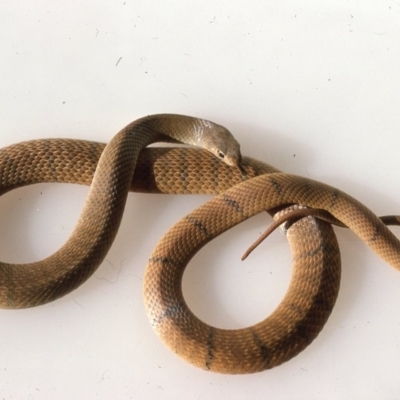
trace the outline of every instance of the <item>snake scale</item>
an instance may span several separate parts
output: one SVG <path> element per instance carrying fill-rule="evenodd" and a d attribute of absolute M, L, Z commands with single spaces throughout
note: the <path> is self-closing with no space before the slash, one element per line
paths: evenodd
<path fill-rule="evenodd" d="M 0 263 L 0 307 L 5 308 L 22 308 L 40 305 L 56 299 L 72 291 L 90 277 L 105 257 L 116 235 L 129 191 L 178 194 L 191 193 L 217 194 L 214 198 L 185 217 L 166 233 L 150 256 L 144 279 L 144 297 L 146 310 L 151 324 L 159 336 L 171 350 L 189 362 L 203 369 L 229 374 L 250 373 L 272 368 L 292 358 L 310 344 L 321 330 L 332 310 L 338 294 L 341 270 L 339 249 L 332 227 L 328 222 L 309 216 L 296 221 L 285 231 L 293 256 L 293 275 L 287 292 L 277 309 L 268 317 L 254 326 L 235 330 L 218 329 L 202 322 L 188 309 L 182 294 L 182 278 L 186 265 L 201 247 L 231 227 L 265 210 L 278 219 L 292 210 L 303 206 L 325 210 L 352 230 L 373 250 L 393 267 L 400 269 L 400 242 L 379 218 L 355 199 L 332 187 L 306 178 L 285 174 L 264 163 L 241 155 L 238 143 L 226 129 L 214 123 L 196 118 L 169 114 L 144 117 L 130 124 L 122 130 L 106 145 L 94 142 L 64 139 L 37 140 L 16 144 L 0 150 L 0 194 L 27 185 L 43 182 L 63 182 L 90 185 L 89 195 L 74 230 L 62 248 L 46 259 L 35 263 L 19 265 Z M 145 148 L 156 141 L 182 142 L 206 148 Z"/>

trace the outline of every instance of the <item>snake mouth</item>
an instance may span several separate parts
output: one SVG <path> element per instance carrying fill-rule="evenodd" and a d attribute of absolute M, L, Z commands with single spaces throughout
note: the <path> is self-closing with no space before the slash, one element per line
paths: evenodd
<path fill-rule="evenodd" d="M 232 166 L 236 166 L 239 170 L 241 174 L 243 180 L 246 180 L 247 178 L 247 172 L 244 167 L 243 165 L 242 158 L 241 154 L 238 154 L 240 155 L 233 160 L 231 161 L 233 162 Z"/>
<path fill-rule="evenodd" d="M 238 168 L 241 174 L 243 180 L 246 180 L 248 176 L 247 177 L 247 172 L 243 166 L 241 162 L 238 164 Z"/>
<path fill-rule="evenodd" d="M 247 179 L 247 172 L 244 167 L 242 161 L 242 157 L 240 156 L 231 157 L 225 156 L 223 160 L 226 164 L 232 167 L 237 167 L 239 170 L 243 180 Z"/>

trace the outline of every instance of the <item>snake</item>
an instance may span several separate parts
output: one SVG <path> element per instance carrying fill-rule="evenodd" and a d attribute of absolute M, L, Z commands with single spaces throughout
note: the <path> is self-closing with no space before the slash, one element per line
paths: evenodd
<path fill-rule="evenodd" d="M 22 186 L 45 182 L 77 183 L 90 186 L 89 193 L 80 216 L 70 236 L 62 247 L 52 255 L 38 262 L 18 265 L 0 262 L 0 307 L 12 309 L 37 306 L 57 299 L 69 293 L 87 280 L 100 265 L 112 244 L 119 227 L 129 191 L 174 194 L 214 193 L 215 197 L 182 219 L 163 236 L 150 256 L 144 275 L 143 294 L 147 315 L 155 332 L 173 352 L 193 365 L 209 371 L 230 374 L 242 374 L 258 372 L 278 366 L 300 353 L 318 336 L 333 309 L 340 287 L 341 264 L 338 243 L 330 222 L 310 215 L 295 221 L 285 230 L 293 258 L 291 283 L 282 301 L 273 313 L 257 324 L 241 329 L 221 329 L 208 325 L 193 314 L 187 305 L 182 293 L 182 277 L 188 263 L 200 249 L 217 236 L 254 215 L 266 211 L 279 221 L 293 211 L 306 207 L 325 211 L 335 220 L 351 229 L 377 254 L 396 269 L 400 269 L 400 241 L 375 214 L 358 201 L 340 190 L 307 178 L 283 173 L 270 165 L 241 155 L 239 143 L 227 129 L 216 123 L 193 117 L 171 114 L 158 114 L 135 120 L 116 134 L 107 145 L 93 141 L 65 139 L 41 139 L 14 144 L 0 150 L 0 195 Z M 148 148 L 150 144 L 160 141 L 189 144 L 197 148 L 168 147 Z"/>

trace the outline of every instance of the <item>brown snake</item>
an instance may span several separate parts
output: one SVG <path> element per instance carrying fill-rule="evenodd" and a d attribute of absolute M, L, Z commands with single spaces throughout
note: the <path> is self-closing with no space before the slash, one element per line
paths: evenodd
<path fill-rule="evenodd" d="M 99 143 L 66 139 L 40 140 L 16 144 L 0 150 L 0 194 L 25 185 L 42 182 L 67 182 L 91 185 L 89 195 L 77 224 L 66 244 L 53 255 L 39 262 L 21 265 L 0 263 L 0 306 L 4 308 L 21 308 L 39 305 L 56 299 L 70 292 L 90 277 L 106 255 L 118 229 L 129 190 L 162 193 L 221 193 L 177 223 L 159 242 L 149 260 L 144 279 L 144 295 L 147 314 L 156 332 L 173 351 L 191 363 L 204 369 L 225 373 L 250 373 L 274 367 L 298 354 L 317 336 L 330 314 L 337 297 L 340 281 L 340 257 L 336 238 L 329 223 L 310 217 L 304 218 L 292 225 L 286 233 L 293 256 L 293 275 L 288 291 L 278 308 L 266 319 L 251 327 L 235 330 L 218 329 L 203 323 L 188 308 L 182 296 L 181 281 L 186 265 L 198 250 L 217 235 L 261 211 L 268 210 L 277 217 L 288 210 L 275 212 L 278 208 L 295 204 L 326 210 L 351 229 L 379 255 L 395 268 L 400 269 L 400 242 L 376 216 L 363 205 L 339 190 L 305 178 L 284 174 L 274 168 L 255 160 L 240 156 L 239 146 L 226 130 L 217 124 L 195 118 L 172 115 L 145 117 L 129 125 L 117 134 L 107 146 Z M 149 143 L 160 141 L 178 140 L 204 146 L 209 150 L 174 148 L 144 149 Z M 201 144 L 203 135 L 211 140 Z M 225 164 L 216 158 L 224 158 Z"/>

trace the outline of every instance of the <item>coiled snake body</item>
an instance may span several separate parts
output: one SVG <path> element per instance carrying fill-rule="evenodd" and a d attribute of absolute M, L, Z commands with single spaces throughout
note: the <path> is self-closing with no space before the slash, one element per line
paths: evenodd
<path fill-rule="evenodd" d="M 251 216 L 266 210 L 277 217 L 290 211 L 284 207 L 295 204 L 325 210 L 352 230 L 389 264 L 400 270 L 400 242 L 376 216 L 363 205 L 339 190 L 305 178 L 284 174 L 266 164 L 240 155 L 239 146 L 227 130 L 216 124 L 195 118 L 173 115 L 160 115 L 143 118 L 129 125 L 117 134 L 107 146 L 94 142 L 60 139 L 25 142 L 0 150 L 0 194 L 21 186 L 42 182 L 67 182 L 91 185 L 89 195 L 77 224 L 66 244 L 49 258 L 32 264 L 14 265 L 0 262 L 0 306 L 4 308 L 20 308 L 40 305 L 65 295 L 88 279 L 102 261 L 112 243 L 120 223 L 129 190 L 164 193 L 221 193 L 177 223 L 160 241 L 150 257 L 144 280 L 145 305 L 151 324 L 163 341 L 176 353 L 193 364 L 205 369 L 225 373 L 250 373 L 274 367 L 298 354 L 317 336 L 330 314 L 338 294 L 340 279 L 340 257 L 336 238 L 329 223 L 310 217 L 295 222 L 286 232 L 293 256 L 293 275 L 288 291 L 278 308 L 265 320 L 251 327 L 237 330 L 217 329 L 202 322 L 189 310 L 182 295 L 181 280 L 186 265 L 198 250 L 216 236 Z M 177 148 L 144 149 L 149 143 L 160 141 L 177 141 L 202 146 L 208 150 Z"/>

